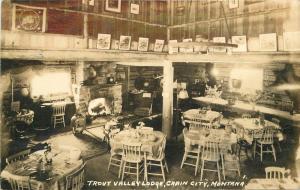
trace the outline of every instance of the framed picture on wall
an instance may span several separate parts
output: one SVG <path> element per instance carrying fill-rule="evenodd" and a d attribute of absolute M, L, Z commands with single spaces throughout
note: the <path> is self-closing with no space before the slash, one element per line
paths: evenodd
<path fill-rule="evenodd" d="M 246 52 L 247 50 L 247 41 L 246 36 L 232 36 L 232 44 L 237 44 L 238 46 L 237 48 L 233 48 L 232 51 L 235 52 Z"/>
<path fill-rule="evenodd" d="M 121 35 L 120 37 L 119 48 L 121 50 L 130 50 L 131 40 L 131 36 L 125 36 Z"/>
<path fill-rule="evenodd" d="M 111 34 L 98 34 L 97 47 L 97 49 L 110 49 L 111 38 Z"/>
<path fill-rule="evenodd" d="M 213 47 L 213 52 L 222 53 L 226 52 L 226 47 L 219 46 L 217 47 Z M 226 43 L 226 38 L 224 37 L 213 37 L 213 42 L 218 43 Z"/>
<path fill-rule="evenodd" d="M 13 4 L 12 24 L 12 30 L 19 30 L 35 32 L 45 32 L 46 28 L 46 14 L 47 9 L 45 8 L 33 7 Z"/>
<path fill-rule="evenodd" d="M 133 14 L 139 14 L 139 4 L 137 4 L 131 3 L 130 9 L 130 13 Z"/>
<path fill-rule="evenodd" d="M 108 11 L 120 13 L 121 11 L 121 0 L 105 0 L 105 10 Z"/>
<path fill-rule="evenodd" d="M 156 39 L 154 46 L 154 52 L 162 52 L 164 45 L 164 40 L 162 40 Z"/>
<path fill-rule="evenodd" d="M 149 38 L 144 38 L 140 37 L 139 39 L 138 46 L 138 51 L 147 51 L 148 49 Z"/>
<path fill-rule="evenodd" d="M 260 51 L 277 51 L 277 37 L 276 33 L 270 33 L 268 34 L 261 34 L 259 35 Z"/>
<path fill-rule="evenodd" d="M 178 53 L 178 46 L 177 45 L 178 41 L 176 40 L 169 40 L 168 47 L 169 54 Z M 175 46 L 177 47 L 174 47 Z"/>

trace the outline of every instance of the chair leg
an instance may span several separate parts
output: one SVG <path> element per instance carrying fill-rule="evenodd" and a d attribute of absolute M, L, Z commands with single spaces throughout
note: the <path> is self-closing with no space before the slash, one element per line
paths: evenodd
<path fill-rule="evenodd" d="M 200 177 L 201 182 L 203 178 L 203 174 L 204 170 L 203 171 L 204 167 L 204 160 L 202 160 L 201 172 Z"/>
<path fill-rule="evenodd" d="M 124 160 L 122 172 L 122 176 L 121 181 L 123 181 L 124 177 L 125 169 L 127 162 L 125 161 Z"/>
<path fill-rule="evenodd" d="M 148 179 L 148 169 L 146 156 L 144 156 L 144 179 L 147 183 Z"/>
<path fill-rule="evenodd" d="M 195 171 L 195 177 L 197 174 L 199 162 L 199 158 L 200 156 L 198 152 L 197 157 Z"/>
<path fill-rule="evenodd" d="M 220 172 L 219 162 L 217 160 L 217 171 L 218 169 L 217 173 L 218 171 L 218 175 L 219 183 L 221 181 Z"/>
<path fill-rule="evenodd" d="M 224 157 L 222 154 L 221 159 L 222 164 L 221 162 L 222 166 L 223 177 L 224 181 L 226 180 L 225 177 L 226 179 L 225 175 L 225 171 L 224 158 L 222 157 Z"/>
<path fill-rule="evenodd" d="M 111 163 L 112 157 L 112 156 L 111 154 L 108 166 L 108 171 L 109 171 Z"/>
<path fill-rule="evenodd" d="M 185 151 L 181 164 L 181 170 L 182 168 L 184 163 L 186 159 L 186 155 L 187 153 Z"/>
<path fill-rule="evenodd" d="M 261 163 L 263 160 L 263 145 L 261 143 L 260 148 L 260 153 Z"/>
<path fill-rule="evenodd" d="M 123 164 L 123 160 L 122 159 L 119 167 L 118 178 L 122 177 L 121 176 L 122 169 L 124 162 Z"/>
<path fill-rule="evenodd" d="M 169 171 L 167 163 L 165 159 L 164 160 L 167 173 L 169 173 Z"/>
<path fill-rule="evenodd" d="M 165 182 L 165 175 L 164 170 L 163 163 L 164 162 L 160 161 L 160 164 L 163 177 L 163 181 Z"/>
<path fill-rule="evenodd" d="M 271 147 L 272 145 L 272 151 L 275 162 L 276 162 L 276 154 L 274 145 L 272 143 Z"/>
<path fill-rule="evenodd" d="M 139 163 L 137 163 L 136 165 L 136 169 L 137 179 L 137 183 L 139 180 Z"/>

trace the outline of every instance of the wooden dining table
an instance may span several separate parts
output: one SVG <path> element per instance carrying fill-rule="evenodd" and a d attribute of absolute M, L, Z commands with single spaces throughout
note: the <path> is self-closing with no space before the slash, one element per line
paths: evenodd
<path fill-rule="evenodd" d="M 239 127 L 244 130 L 242 130 L 238 132 L 242 134 L 238 134 L 243 137 L 248 143 L 252 144 L 253 141 L 255 137 L 254 136 L 255 133 L 260 131 L 264 129 L 265 126 L 273 127 L 275 131 L 275 133 L 274 135 L 280 140 L 284 139 L 283 138 L 283 135 L 281 131 L 280 132 L 281 127 L 273 122 L 266 120 L 264 120 L 264 124 L 262 124 L 259 122 L 259 118 L 237 118 L 232 122 L 237 126 L 235 127 Z"/>
<path fill-rule="evenodd" d="M 114 151 L 122 149 L 123 147 L 124 142 L 142 143 L 141 144 L 141 151 L 148 154 L 155 156 L 158 156 L 159 152 L 159 147 L 162 145 L 163 139 L 165 136 L 162 132 L 158 131 L 153 131 L 150 135 L 149 133 L 144 135 L 136 129 L 131 129 L 129 130 L 124 130 L 115 135 L 113 139 L 111 139 L 110 143 L 112 151 Z"/>
<path fill-rule="evenodd" d="M 41 184 L 45 190 L 60 190 L 65 189 L 66 182 L 65 177 L 77 170 L 83 165 L 83 161 L 78 154 L 80 155 L 79 149 L 75 148 L 70 148 L 65 147 L 57 148 L 52 148 L 51 152 L 52 156 L 52 163 L 48 164 L 45 164 L 42 166 L 40 161 L 43 160 L 45 150 L 40 150 L 35 152 L 31 154 L 27 157 L 21 160 L 12 163 L 6 166 L 1 173 L 1 178 L 9 180 L 11 174 L 19 176 L 30 176 L 30 184 Z"/>
<path fill-rule="evenodd" d="M 195 109 L 191 109 L 184 112 L 183 113 L 183 118 L 184 122 L 189 123 L 193 118 L 197 118 L 199 120 L 204 121 L 210 123 L 220 122 L 221 118 L 222 118 L 222 114 L 219 112 L 214 111 L 210 110 L 206 111 L 207 110 Z"/>

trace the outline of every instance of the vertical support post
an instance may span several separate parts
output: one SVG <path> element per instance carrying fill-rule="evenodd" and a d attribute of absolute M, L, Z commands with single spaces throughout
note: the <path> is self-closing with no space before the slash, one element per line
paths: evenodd
<path fill-rule="evenodd" d="M 88 46 L 88 15 L 86 14 L 84 14 L 84 28 L 83 32 L 84 42 L 84 48 L 86 48 L 87 50 Z"/>
<path fill-rule="evenodd" d="M 162 130 L 166 135 L 168 140 L 170 140 L 172 136 L 173 116 L 173 85 L 174 71 L 172 66 L 172 62 L 166 61 L 164 61 L 163 74 L 164 78 L 163 76 L 164 83 L 163 84 L 163 104 L 162 123 Z"/>
<path fill-rule="evenodd" d="M 210 21 L 211 17 L 210 15 L 211 11 L 211 4 L 210 0 L 207 0 L 208 4 L 208 40 L 210 40 L 210 35 L 211 37 L 210 33 L 210 29 L 211 25 Z"/>
<path fill-rule="evenodd" d="M 165 42 L 169 44 L 169 41 L 171 37 L 170 38 L 171 33 L 170 35 L 170 29 L 171 28 L 167 27 L 167 42 Z"/>

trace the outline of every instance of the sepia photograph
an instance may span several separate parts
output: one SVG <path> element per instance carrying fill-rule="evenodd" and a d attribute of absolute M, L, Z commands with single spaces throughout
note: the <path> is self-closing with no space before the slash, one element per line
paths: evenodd
<path fill-rule="evenodd" d="M 0 190 L 142 190 L 147 189 L 186 190 L 300 190 L 300 0 L 1 0 L 0 91 L 0 140 L 1 151 Z"/>

